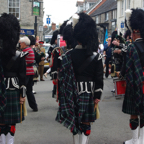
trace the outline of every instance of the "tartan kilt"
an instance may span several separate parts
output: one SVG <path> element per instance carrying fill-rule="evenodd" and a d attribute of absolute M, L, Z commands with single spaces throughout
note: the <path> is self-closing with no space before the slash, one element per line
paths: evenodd
<path fill-rule="evenodd" d="M 80 127 L 80 123 L 83 122 L 94 122 L 96 119 L 96 112 L 94 112 L 94 102 L 92 93 L 85 93 L 87 92 L 83 93 L 79 95 L 78 96 L 78 100 L 77 98 L 75 99 L 74 97 L 73 101 L 74 100 L 75 105 L 73 111 L 74 109 L 74 114 L 71 114 L 71 110 L 69 109 L 65 109 L 65 111 L 69 113 L 69 116 L 65 115 L 62 115 L 61 110 L 61 106 L 65 105 L 67 104 L 62 103 L 62 101 L 60 99 L 64 96 L 59 96 L 59 97 L 60 106 L 56 117 L 56 121 L 60 122 L 62 124 L 69 129 L 74 133 L 77 134 L 75 133 L 81 132 Z M 77 100 L 78 102 L 77 104 L 75 103 Z"/>
<path fill-rule="evenodd" d="M 4 110 L 4 114 L 3 112 L 0 116 L 0 123 L 5 124 L 13 124 L 20 123 L 20 94 L 19 90 L 6 90 L 5 97 L 6 95 L 7 101 L 6 106 Z M 22 120 L 24 120 L 24 112 L 22 109 Z"/>
<path fill-rule="evenodd" d="M 85 93 L 87 92 L 80 94 L 79 97 L 79 118 L 77 118 L 81 121 L 79 122 L 94 122 L 96 119 L 96 112 L 94 110 L 94 102 L 92 93 Z"/>
<path fill-rule="evenodd" d="M 140 110 L 139 113 L 137 110 L 136 112 L 135 106 L 136 104 L 135 103 L 132 95 L 134 94 L 130 93 L 129 92 L 129 88 L 130 87 L 126 88 L 126 90 L 123 103 L 122 110 L 124 113 L 132 115 L 140 115 Z"/>
<path fill-rule="evenodd" d="M 133 102 L 132 97 L 127 97 L 129 96 L 125 95 L 124 98 L 122 110 L 124 113 L 132 115 L 139 115 L 138 111 L 137 113 L 134 107 L 135 103 Z"/>

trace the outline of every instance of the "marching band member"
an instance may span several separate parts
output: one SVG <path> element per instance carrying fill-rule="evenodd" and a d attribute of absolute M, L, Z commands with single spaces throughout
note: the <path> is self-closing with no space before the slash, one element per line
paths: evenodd
<path fill-rule="evenodd" d="M 112 52 L 112 60 L 113 64 L 112 65 L 112 69 L 111 74 L 115 73 L 115 71 L 120 71 L 122 66 L 123 61 L 123 57 L 121 53 L 119 53 L 119 49 L 120 51 L 125 44 L 125 42 L 123 38 L 122 39 L 122 35 L 120 32 L 120 34 L 116 31 L 115 30 L 112 34 L 111 46 Z M 122 45 L 117 45 L 117 43 L 119 43 Z"/>
<path fill-rule="evenodd" d="M 122 111 L 125 113 L 130 115 L 130 127 L 132 131 L 132 139 L 124 142 L 126 144 L 144 144 L 144 96 L 143 85 L 144 77 L 143 79 L 144 65 L 144 25 L 143 27 L 144 19 L 144 11 L 140 9 L 133 9 L 129 10 L 130 9 L 126 10 L 126 20 L 128 28 L 131 30 L 132 34 L 133 43 L 128 46 L 126 56 L 126 62 L 122 68 L 122 69 L 125 68 L 124 73 L 121 72 L 116 74 L 121 78 L 121 79 L 125 77 L 126 79 L 126 90 L 123 103 Z M 139 131 L 140 128 L 140 135 L 139 137 L 138 135 Z M 139 129 L 139 122 L 140 123 L 140 127 Z"/>
<path fill-rule="evenodd" d="M 103 88 L 103 71 L 102 56 L 97 52 L 98 48 L 98 36 L 96 30 L 96 25 L 94 21 L 91 17 L 84 13 L 74 14 L 72 23 L 73 27 L 74 37 L 79 44 L 72 50 L 67 51 L 63 57 L 61 64 L 61 67 L 59 71 L 60 91 L 59 90 L 60 96 L 60 104 L 56 119 L 60 123 L 61 123 L 70 130 L 73 134 L 75 144 L 86 144 L 88 141 L 88 137 L 91 131 L 91 125 L 90 123 L 96 121 L 96 113 L 94 109 L 95 105 L 97 105 L 100 100 Z"/>
<path fill-rule="evenodd" d="M 22 105 L 25 100 L 26 90 L 26 70 L 25 53 L 17 51 L 16 50 L 16 46 L 19 40 L 20 28 L 19 22 L 16 17 L 13 16 L 15 15 L 3 13 L 0 19 L 0 38 L 2 41 L 2 50 L 0 54 L 4 71 L 5 82 L 6 86 L 6 92 L 4 96 L 5 96 L 6 104 L 4 100 L 3 105 L 5 103 L 5 106 L 3 112 L 1 108 L 0 115 L 0 143 L 2 144 L 6 144 L 6 140 L 8 144 L 14 144 L 14 136 L 16 129 L 16 124 L 21 122 L 21 120 L 24 120 L 24 110 L 20 111 L 20 105 L 21 103 Z M 0 103 L 2 104 L 2 100 Z"/>
<path fill-rule="evenodd" d="M 57 54 L 58 55 L 55 55 L 54 59 L 54 63 L 55 71 L 56 69 L 58 76 L 59 74 L 59 70 L 61 66 L 61 62 L 63 57 L 65 53 L 71 49 L 76 48 L 74 47 L 78 44 L 77 43 L 74 37 L 73 38 L 73 33 L 72 22 L 70 21 L 68 21 L 65 27 L 64 26 L 62 31 L 61 29 L 62 34 L 61 35 L 63 36 L 63 40 L 65 40 L 66 44 L 66 46 L 64 47 L 59 47 L 54 49 Z M 60 100 L 60 95 L 59 91 L 60 87 L 59 78 L 57 75 L 57 101 Z"/>

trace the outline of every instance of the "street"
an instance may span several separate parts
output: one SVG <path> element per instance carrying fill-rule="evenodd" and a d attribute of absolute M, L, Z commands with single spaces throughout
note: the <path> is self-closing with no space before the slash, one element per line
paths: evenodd
<path fill-rule="evenodd" d="M 71 135 L 70 131 L 57 122 L 55 121 L 56 113 L 57 115 L 58 104 L 54 98 L 52 98 L 52 89 L 53 85 L 51 81 L 49 75 L 48 78 L 44 80 L 46 81 L 41 81 L 36 84 L 35 83 L 34 89 L 37 93 L 35 95 L 38 106 L 39 111 L 34 113 L 28 105 L 27 100 L 26 103 L 28 112 L 28 116 L 26 117 L 25 121 L 22 122 L 22 124 L 17 124 L 16 129 L 15 140 L 15 144 L 73 144 L 72 133 Z M 89 144 L 121 144 L 126 140 L 131 139 L 131 131 L 129 127 L 129 115 L 124 114 L 121 110 L 122 106 L 123 98 L 119 99 L 117 99 L 112 95 L 111 91 L 113 88 L 113 83 L 112 78 L 109 77 L 108 79 L 104 79 L 104 89 L 102 99 L 100 103 L 99 102 L 100 112 L 100 119 L 96 120 L 96 122 L 92 124 L 92 129 L 90 137 Z"/>

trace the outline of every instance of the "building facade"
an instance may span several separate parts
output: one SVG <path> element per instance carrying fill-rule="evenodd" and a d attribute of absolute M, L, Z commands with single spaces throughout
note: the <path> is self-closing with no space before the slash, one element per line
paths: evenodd
<path fill-rule="evenodd" d="M 111 33 L 116 29 L 117 25 L 117 1 L 113 0 L 101 0 L 103 1 L 99 1 L 98 6 L 97 4 L 95 8 L 93 8 L 93 9 L 90 13 L 90 15 L 95 21 L 97 25 L 98 36 L 101 42 L 103 43 L 105 35 L 106 28 L 108 31 L 108 35 L 111 36 Z"/>
<path fill-rule="evenodd" d="M 117 12 L 118 10 L 117 17 L 117 25 L 119 30 L 124 34 L 126 29 L 124 22 L 125 22 L 125 13 L 126 9 L 136 8 L 140 8 L 144 9 L 144 0 L 117 0 Z"/>
<path fill-rule="evenodd" d="M 77 7 L 77 13 L 84 11 L 85 11 L 85 12 L 93 6 L 97 1 L 98 0 L 84 0 L 82 1 L 77 1 L 76 5 Z"/>
<path fill-rule="evenodd" d="M 15 15 L 16 16 L 20 23 L 21 31 L 21 35 L 35 35 L 34 26 L 35 20 L 35 16 L 32 14 L 35 12 L 40 16 L 37 16 L 37 35 L 41 38 L 39 39 L 43 39 L 43 0 L 39 0 L 39 5 L 34 6 L 32 0 L 1 0 L 0 9 L 0 15 L 5 12 L 6 13 L 10 13 Z M 33 7 L 38 7 L 41 9 L 38 11 L 36 10 L 32 11 L 33 9 Z"/>

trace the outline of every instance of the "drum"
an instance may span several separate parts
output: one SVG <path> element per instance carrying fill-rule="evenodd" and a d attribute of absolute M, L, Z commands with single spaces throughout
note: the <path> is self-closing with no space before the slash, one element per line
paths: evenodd
<path fill-rule="evenodd" d="M 126 81 L 124 80 L 120 80 L 120 79 L 116 77 L 117 78 L 113 78 L 114 85 L 115 89 L 115 96 L 117 96 L 124 95 L 126 90 Z"/>

